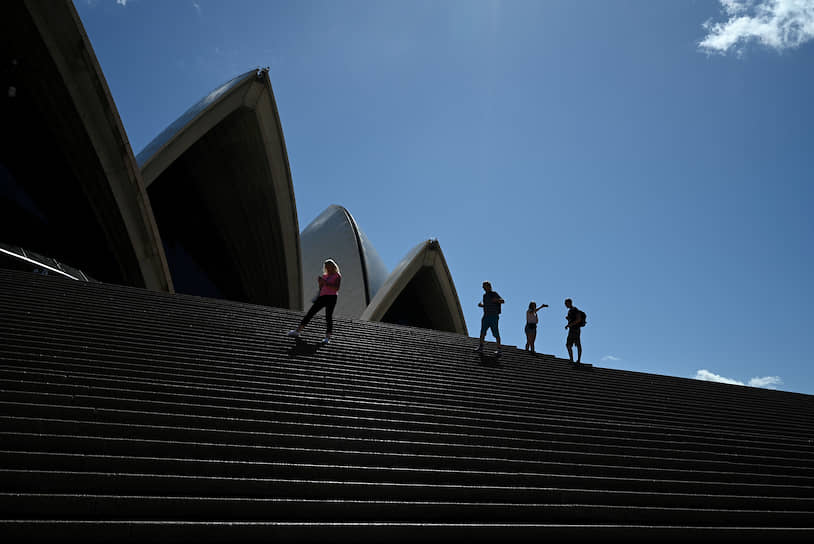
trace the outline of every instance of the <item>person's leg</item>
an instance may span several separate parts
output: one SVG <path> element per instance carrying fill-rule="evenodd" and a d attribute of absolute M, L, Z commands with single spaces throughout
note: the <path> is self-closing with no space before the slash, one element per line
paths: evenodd
<path fill-rule="evenodd" d="M 531 347 L 533 343 L 532 337 L 532 333 L 531 329 L 527 326 L 526 325 L 525 332 L 527 340 L 525 347 L 527 351 L 532 349 Z"/>
<path fill-rule="evenodd" d="M 325 305 L 326 313 L 326 338 L 330 338 L 332 334 L 332 320 L 333 314 L 337 301 L 337 295 L 331 296 L 326 296 L 326 301 Z"/>
<path fill-rule="evenodd" d="M 575 342 L 575 344 L 577 348 L 577 361 L 575 362 L 580 363 L 581 361 L 582 349 L 581 344 L 581 340 L 578 338 Z"/>
<path fill-rule="evenodd" d="M 535 354 L 535 343 L 537 332 L 536 328 L 532 328 L 528 335 L 530 346 L 530 351 Z"/>
<path fill-rule="evenodd" d="M 567 341 L 566 345 L 569 356 L 570 361 L 574 363 L 573 357 L 573 353 L 572 349 L 573 341 L 569 338 Z"/>
<path fill-rule="evenodd" d="M 301 333 L 304 328 L 310 321 L 317 312 L 324 307 L 325 303 L 324 297 L 320 296 L 313 304 L 300 323 L 296 331 Z"/>
<path fill-rule="evenodd" d="M 478 350 L 482 350 L 483 348 L 486 332 L 488 328 L 487 315 L 483 315 L 481 322 L 481 329 L 479 341 L 479 345 Z"/>
<path fill-rule="evenodd" d="M 499 329 L 499 316 L 494 316 L 491 325 L 491 329 L 496 341 L 497 347 L 497 351 L 501 351 L 501 343 Z"/>

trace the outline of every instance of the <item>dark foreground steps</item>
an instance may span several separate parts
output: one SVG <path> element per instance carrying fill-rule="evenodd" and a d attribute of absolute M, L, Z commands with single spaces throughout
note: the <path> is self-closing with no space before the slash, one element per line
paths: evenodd
<path fill-rule="evenodd" d="M 170 541 L 204 542 L 235 541 L 538 541 L 544 538 L 649 540 L 724 539 L 751 541 L 809 539 L 814 535 L 814 396 L 599 368 L 509 348 L 499 360 L 474 355 L 475 339 L 447 333 L 339 319 L 334 343 L 326 347 L 316 343 L 324 322 L 317 316 L 302 343 L 284 336 L 302 316 L 298 312 L 0 270 L 0 536 L 3 540 Z"/>
<path fill-rule="evenodd" d="M 662 526 L 622 524 L 603 524 L 550 525 L 538 523 L 409 523 L 387 522 L 365 523 L 346 522 L 334 523 L 308 522 L 235 522 L 211 521 L 203 523 L 178 521 L 71 521 L 46 519 L 0 522 L 0 531 L 12 541 L 30 541 L 31 535 L 47 541 L 117 542 L 137 543 L 150 542 L 287 542 L 310 543 L 346 542 L 369 543 L 396 542 L 456 542 L 479 543 L 514 542 L 538 543 L 542 541 L 565 542 L 679 542 L 696 541 L 754 543 L 771 541 L 794 542 L 808 542 L 811 536 L 810 529 L 750 527 Z"/>

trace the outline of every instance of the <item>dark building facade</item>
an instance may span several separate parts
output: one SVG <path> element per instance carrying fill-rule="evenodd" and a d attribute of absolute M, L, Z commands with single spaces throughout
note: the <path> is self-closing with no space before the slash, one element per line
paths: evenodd
<path fill-rule="evenodd" d="M 0 241 L 51 257 L 103 281 L 167 291 L 173 290 L 157 230 L 141 178 L 112 98 L 77 13 L 70 2 L 22 1 L 3 2 L 0 8 L 0 62 L 2 66 L 2 93 L 0 97 Z"/>

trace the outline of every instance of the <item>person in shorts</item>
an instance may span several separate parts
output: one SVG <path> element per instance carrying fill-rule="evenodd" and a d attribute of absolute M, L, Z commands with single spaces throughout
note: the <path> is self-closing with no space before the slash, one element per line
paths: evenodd
<path fill-rule="evenodd" d="M 549 306 L 546 304 L 542 304 L 538 307 L 535 302 L 531 301 L 526 312 L 526 324 L 524 330 L 527 340 L 525 347 L 525 350 L 535 353 L 535 349 L 534 344 L 536 339 L 538 319 L 537 313 L 539 310 Z"/>
<path fill-rule="evenodd" d="M 501 355 L 501 347 L 499 329 L 498 324 L 501 311 L 501 305 L 505 302 L 497 292 L 493 291 L 490 282 L 486 281 L 481 284 L 485 292 L 482 301 L 477 305 L 485 310 L 482 318 L 479 347 L 475 351 L 479 353 L 483 352 L 484 341 L 487 329 L 491 329 L 497 344 L 496 356 Z"/>
<path fill-rule="evenodd" d="M 566 317 L 567 323 L 565 327 L 568 331 L 566 343 L 570 361 L 574 362 L 572 347 L 576 344 L 577 350 L 577 359 L 576 364 L 581 362 L 582 349 L 580 336 L 582 324 L 582 315 L 578 308 L 574 306 L 571 299 L 567 298 L 564 303 L 568 310 Z"/>

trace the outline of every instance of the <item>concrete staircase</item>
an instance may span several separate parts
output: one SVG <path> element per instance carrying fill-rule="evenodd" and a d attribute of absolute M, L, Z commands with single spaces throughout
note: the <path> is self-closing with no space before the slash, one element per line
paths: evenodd
<path fill-rule="evenodd" d="M 339 319 L 332 345 L 318 346 L 325 323 L 318 315 L 298 343 L 284 335 L 302 317 L 298 312 L 0 270 L 0 537 L 4 542 L 77 539 L 85 541 L 232 541 L 394 542 L 399 541 L 538 541 L 543 538 L 652 540 L 727 539 L 750 541 L 810 539 L 814 534 L 814 401 L 812 396 L 585 366 L 576 368 L 564 360 L 508 348 L 500 360 L 474 355 L 475 339 L 425 330 Z"/>

